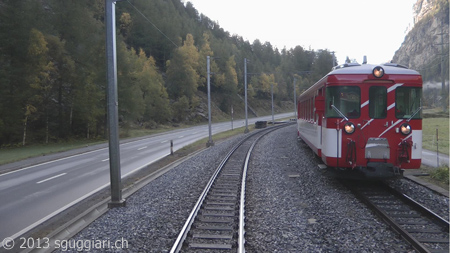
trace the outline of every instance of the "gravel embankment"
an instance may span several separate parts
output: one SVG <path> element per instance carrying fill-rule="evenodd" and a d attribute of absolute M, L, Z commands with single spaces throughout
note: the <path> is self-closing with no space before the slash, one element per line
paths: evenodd
<path fill-rule="evenodd" d="M 72 239 L 74 243 L 81 240 L 108 240 L 113 242 L 125 239 L 128 243 L 128 252 L 169 252 L 190 212 L 217 166 L 232 146 L 236 144 L 243 136 L 240 136 L 212 147 L 174 168 L 170 171 L 150 183 L 128 198 L 125 208 L 118 208 L 112 209 L 79 233 Z M 105 249 L 99 250 L 91 249 L 90 252 L 104 252 Z"/>
<path fill-rule="evenodd" d="M 255 148 L 255 154 L 252 158 L 248 176 L 246 216 L 246 252 L 411 252 L 411 248 L 374 215 L 337 181 L 327 175 L 324 171 L 317 168 L 317 163 L 310 149 L 296 138 L 295 126 L 289 126 L 273 132 L 264 138 Z M 179 165 L 164 175 L 153 181 L 127 199 L 127 207 L 112 209 L 74 237 L 73 240 L 108 240 L 113 241 L 124 239 L 128 242 L 128 252 L 165 252 L 169 251 L 198 197 L 215 169 L 229 149 L 243 137 L 239 136 L 210 148 L 189 160 Z"/>
<path fill-rule="evenodd" d="M 249 172 L 249 183 L 247 191 L 247 219 L 246 239 L 248 252 L 407 252 L 411 251 L 410 247 L 385 225 L 381 222 L 345 188 L 338 182 L 319 169 L 311 150 L 304 143 L 296 141 L 295 125 L 275 132 L 270 137 L 264 138 L 257 147 L 255 155 L 252 160 L 252 168 Z"/>
<path fill-rule="evenodd" d="M 449 198 L 438 194 L 431 190 L 406 179 L 400 180 L 392 180 L 388 182 L 390 186 L 411 197 L 440 216 L 448 221 L 449 219 Z"/>

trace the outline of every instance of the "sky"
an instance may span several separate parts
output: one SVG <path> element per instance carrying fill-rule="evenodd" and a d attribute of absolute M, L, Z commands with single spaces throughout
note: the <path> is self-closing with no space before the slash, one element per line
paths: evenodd
<path fill-rule="evenodd" d="M 407 27 L 413 25 L 413 5 L 417 0 L 283 0 L 268 1 L 262 0 L 186 0 L 184 2 L 191 2 L 198 11 L 217 23 L 232 35 L 237 34 L 252 43 L 255 39 L 259 39 L 262 43 L 269 42 L 281 51 L 285 46 L 288 50 L 298 45 L 306 49 L 318 50 L 323 49 L 334 51 L 339 64 L 344 64 L 347 56 L 361 63 L 365 54 L 369 64 L 377 64 L 389 62 L 400 47 L 406 35 Z"/>

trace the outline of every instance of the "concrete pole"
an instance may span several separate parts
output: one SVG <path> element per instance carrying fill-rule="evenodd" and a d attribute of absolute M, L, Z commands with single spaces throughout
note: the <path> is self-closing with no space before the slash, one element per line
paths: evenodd
<path fill-rule="evenodd" d="M 207 84 L 208 102 L 208 123 L 209 135 L 209 139 L 207 143 L 206 144 L 207 147 L 214 146 L 214 143 L 212 139 L 211 120 L 211 105 L 210 86 L 210 56 L 207 56 Z"/>
<path fill-rule="evenodd" d="M 233 118 L 234 114 L 233 105 L 231 105 L 231 130 L 234 130 L 233 125 Z"/>
<path fill-rule="evenodd" d="M 441 90 L 442 98 L 442 102 L 443 112 L 447 112 L 447 101 L 448 95 L 445 83 L 445 73 L 444 68 L 445 62 L 444 55 L 444 42 L 443 37 L 444 33 L 443 32 L 443 28 L 441 27 L 442 32 L 441 33 L 441 44 L 440 42 L 441 48 L 441 73 L 442 91 Z"/>
<path fill-rule="evenodd" d="M 274 125 L 274 108 L 273 93 L 273 82 L 271 85 L 271 94 L 272 110 L 272 125 Z"/>
<path fill-rule="evenodd" d="M 244 76 L 245 94 L 245 129 L 244 133 L 248 133 L 249 132 L 248 125 L 248 120 L 247 103 L 247 58 L 244 58 Z"/>
<path fill-rule="evenodd" d="M 297 111 L 297 106 L 296 91 L 296 78 L 294 78 L 294 82 L 293 86 L 294 92 L 294 105 L 295 119 L 297 119 L 298 112 Z"/>
<path fill-rule="evenodd" d="M 119 136 L 118 115 L 118 103 L 117 80 L 117 58 L 116 54 L 115 7 L 116 0 L 105 0 L 106 40 L 107 70 L 107 105 L 108 113 L 107 113 L 109 133 L 109 151 L 111 198 L 111 202 L 107 205 L 110 207 L 116 207 L 125 206 L 126 202 L 122 197 L 121 172 L 120 163 Z"/>

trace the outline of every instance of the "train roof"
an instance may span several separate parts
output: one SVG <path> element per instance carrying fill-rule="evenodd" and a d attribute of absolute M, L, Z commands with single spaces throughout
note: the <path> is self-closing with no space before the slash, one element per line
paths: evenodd
<path fill-rule="evenodd" d="M 408 75 L 420 75 L 420 73 L 414 70 L 408 68 L 402 65 L 393 63 L 386 63 L 378 65 L 368 64 L 348 63 L 350 64 L 345 64 L 334 67 L 331 72 L 330 72 L 301 94 L 300 93 L 299 99 L 314 90 L 316 87 L 330 76 L 332 75 L 361 74 L 373 74 L 374 68 L 381 67 L 383 68 L 385 74 Z"/>
<path fill-rule="evenodd" d="M 380 66 L 384 69 L 385 74 L 389 74 L 410 75 L 421 75 L 416 71 L 408 68 L 402 65 L 393 63 L 387 63 L 379 65 L 365 64 L 361 65 L 357 63 L 348 63 L 350 64 L 345 64 L 334 67 L 332 71 L 327 75 L 340 74 L 371 74 L 375 67 Z"/>

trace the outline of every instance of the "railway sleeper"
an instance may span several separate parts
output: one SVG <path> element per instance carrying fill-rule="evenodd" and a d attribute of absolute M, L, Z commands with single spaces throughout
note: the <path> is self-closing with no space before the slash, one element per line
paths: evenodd
<path fill-rule="evenodd" d="M 396 224 L 397 223 L 400 225 L 428 225 L 431 224 L 425 221 L 400 221 L 396 220 Z"/>
<path fill-rule="evenodd" d="M 215 190 L 223 190 L 236 189 L 240 186 L 237 184 L 222 184 L 218 185 L 215 185 L 210 189 Z"/>
<path fill-rule="evenodd" d="M 236 217 L 236 213 L 235 210 L 231 211 L 227 211 L 209 210 L 200 210 L 201 214 L 205 216 L 217 216 L 232 217 Z"/>
<path fill-rule="evenodd" d="M 232 244 L 223 244 L 199 243 L 190 243 L 189 246 L 190 248 L 201 249 L 212 249 L 227 250 L 231 250 L 232 248 Z"/>
<path fill-rule="evenodd" d="M 422 237 L 418 237 L 416 238 L 419 242 L 424 243 L 438 243 L 449 244 L 449 238 L 436 238 Z"/>
<path fill-rule="evenodd" d="M 206 201 L 206 204 L 209 205 L 215 205 L 230 206 L 234 206 L 237 204 L 233 202 L 228 202 L 224 201 L 222 202 L 215 200 L 217 201 Z"/>
<path fill-rule="evenodd" d="M 397 218 L 419 218 L 423 217 L 421 215 L 416 213 L 417 214 L 410 214 L 412 213 L 406 214 L 400 214 L 396 213 L 398 214 L 389 214 L 390 217 Z"/>
<path fill-rule="evenodd" d="M 218 216 L 211 217 L 205 216 L 199 216 L 198 219 L 199 221 L 207 223 L 232 223 L 236 220 L 233 218 L 227 217 L 217 218 Z"/>
<path fill-rule="evenodd" d="M 237 189 L 229 190 L 219 190 L 213 189 L 210 194 L 214 196 L 215 195 L 220 194 L 224 194 L 233 195 L 237 196 Z"/>
<path fill-rule="evenodd" d="M 212 191 L 211 196 L 215 196 L 230 197 L 236 197 L 237 199 L 237 195 L 235 192 L 234 194 L 230 193 L 226 193 L 222 192 L 222 193 L 213 192 Z"/>
<path fill-rule="evenodd" d="M 438 234 L 443 232 L 442 230 L 434 229 L 430 229 L 420 228 L 418 229 L 406 228 L 406 231 L 409 233 L 429 233 Z"/>
<path fill-rule="evenodd" d="M 234 226 L 232 226 L 226 225 L 228 226 L 220 225 L 214 225 L 210 224 L 206 225 L 202 224 L 197 224 L 195 228 L 201 230 L 219 231 L 233 231 L 235 230 Z"/>
<path fill-rule="evenodd" d="M 204 234 L 196 233 L 192 235 L 192 238 L 197 239 L 213 239 L 211 240 L 220 239 L 225 240 L 225 239 L 229 240 L 233 239 L 233 235 L 231 234 Z"/>
<path fill-rule="evenodd" d="M 211 201 L 229 201 L 236 202 L 237 200 L 237 195 L 235 196 L 208 196 L 206 199 L 206 200 Z"/>
<path fill-rule="evenodd" d="M 406 212 L 411 211 L 411 209 L 403 206 L 398 205 L 398 208 L 389 207 L 385 207 L 381 205 L 380 204 L 380 208 L 385 211 L 388 212 Z"/>
<path fill-rule="evenodd" d="M 229 211 L 233 211 L 237 208 L 234 207 L 224 206 L 212 206 L 206 205 L 208 206 L 202 207 L 206 210 L 218 210 Z"/>

